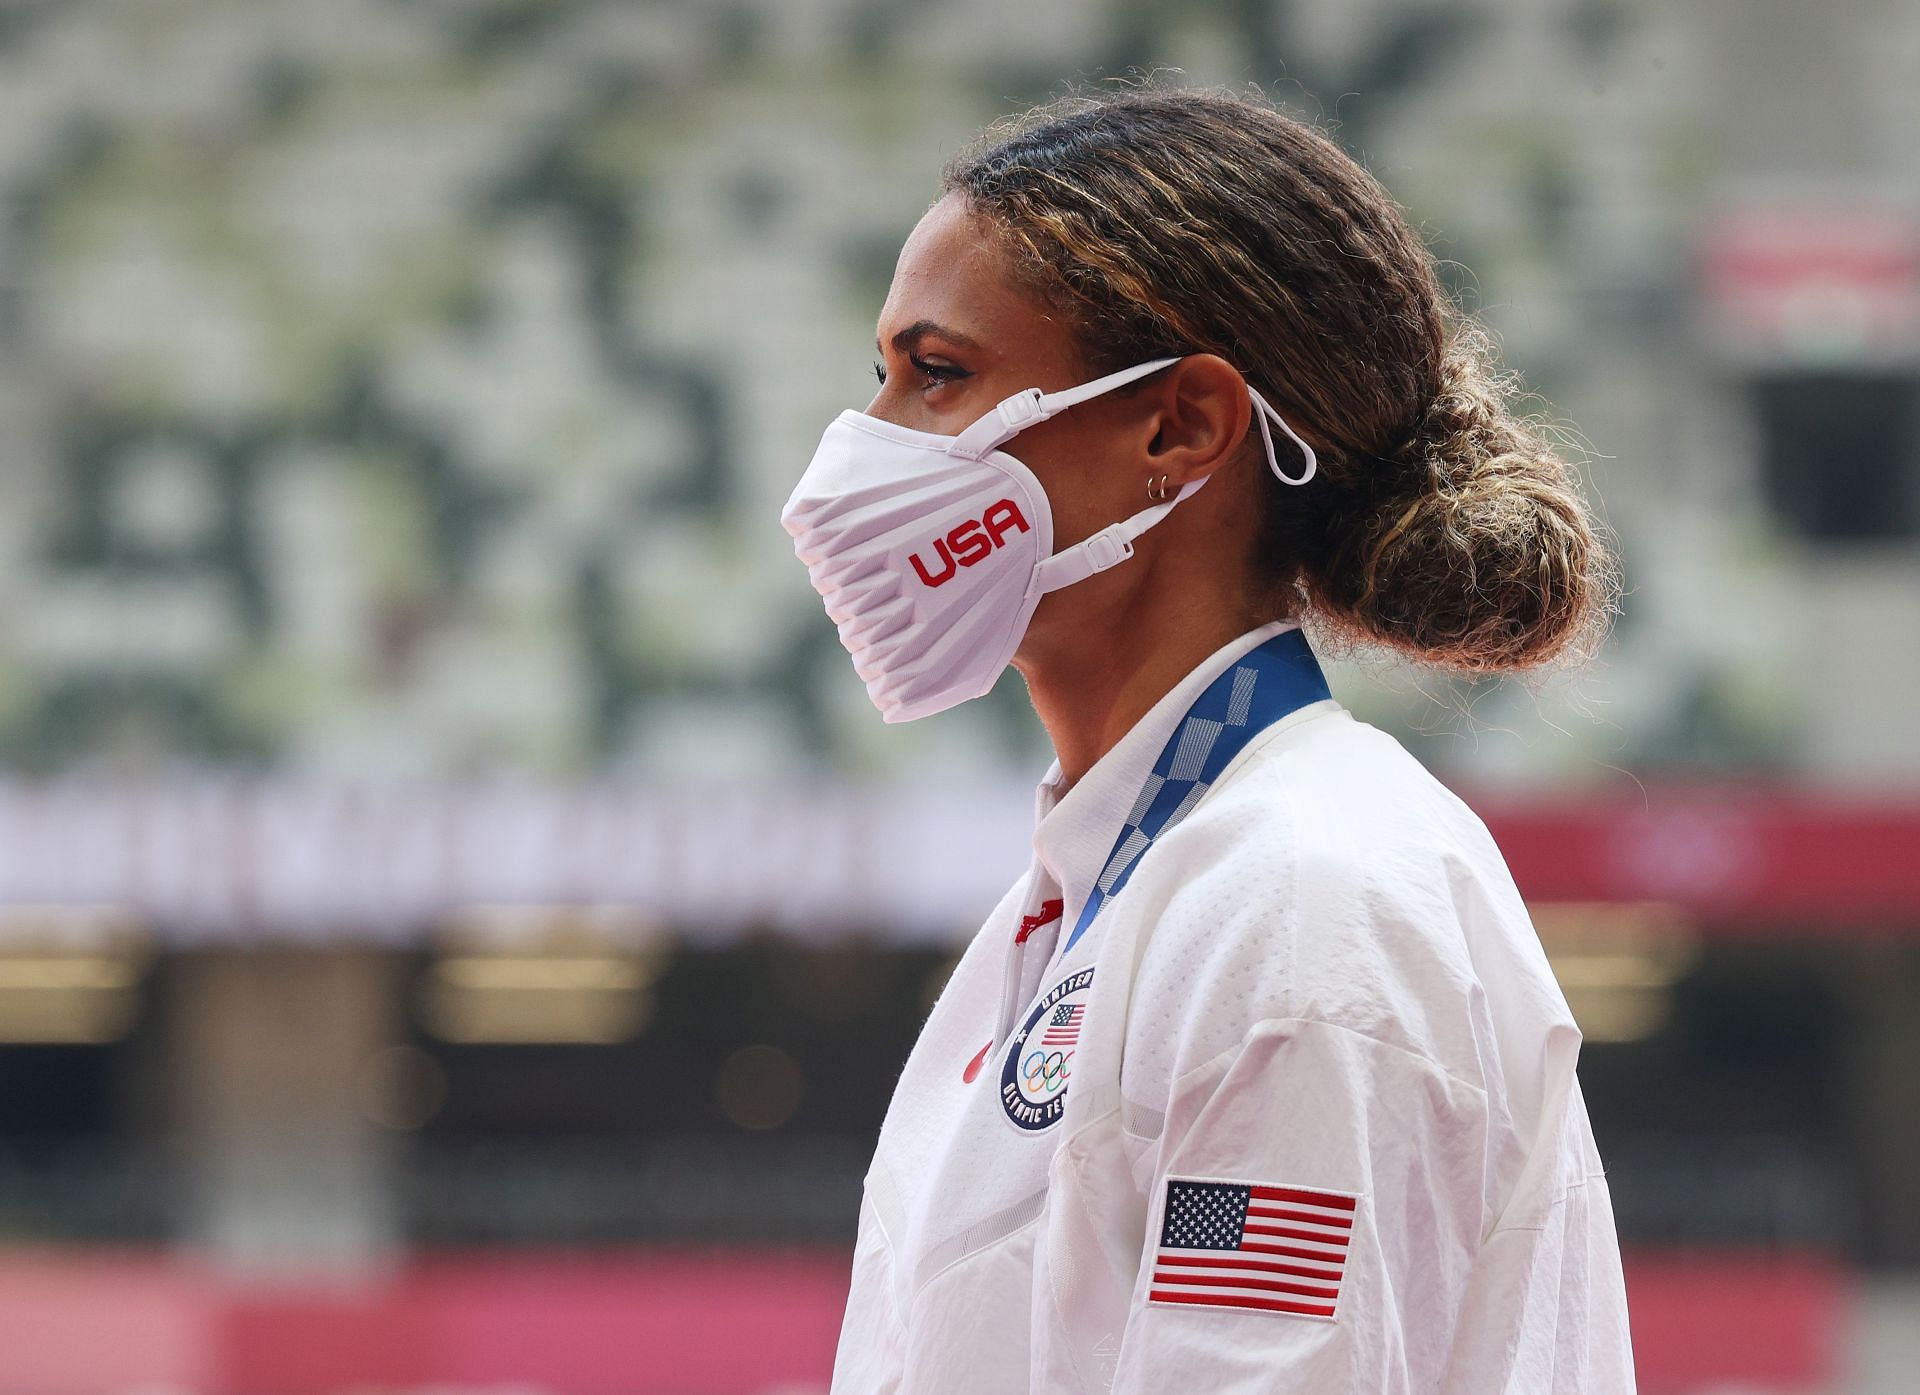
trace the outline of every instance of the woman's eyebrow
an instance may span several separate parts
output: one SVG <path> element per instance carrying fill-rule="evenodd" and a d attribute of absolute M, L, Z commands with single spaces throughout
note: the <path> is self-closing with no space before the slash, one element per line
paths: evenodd
<path fill-rule="evenodd" d="M 982 346 L 970 337 L 931 320 L 922 319 L 894 334 L 891 343 L 896 352 L 908 353 L 924 338 L 931 335 L 939 337 L 959 348 L 978 351 Z M 876 351 L 881 348 L 880 342 L 876 338 Z"/>

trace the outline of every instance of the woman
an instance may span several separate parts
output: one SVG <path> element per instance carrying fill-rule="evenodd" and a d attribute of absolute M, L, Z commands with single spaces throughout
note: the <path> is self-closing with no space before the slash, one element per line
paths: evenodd
<path fill-rule="evenodd" d="M 870 693 L 889 721 L 919 718 L 985 692 L 1010 661 L 1023 675 L 1059 758 L 1039 788 L 1033 862 L 965 952 L 901 1075 L 867 1180 L 835 1392 L 1417 1392 L 1611 1395 L 1634 1388 L 1610 1199 L 1574 1072 L 1579 1036 L 1501 858 L 1479 821 L 1391 740 L 1332 701 L 1298 622 L 1469 674 L 1526 669 L 1593 641 L 1611 605 L 1611 563 L 1583 502 L 1537 430 L 1511 415 L 1481 333 L 1442 295 L 1430 255 L 1374 180 L 1321 135 L 1256 103 L 1145 88 L 1048 106 L 952 163 L 940 198 L 906 241 L 879 324 L 879 394 L 831 425 L 783 516 Z"/>

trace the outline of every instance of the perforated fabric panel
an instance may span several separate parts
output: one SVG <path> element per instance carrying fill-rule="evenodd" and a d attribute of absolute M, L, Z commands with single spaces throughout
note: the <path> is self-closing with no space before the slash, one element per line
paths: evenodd
<path fill-rule="evenodd" d="M 1149 853 L 1113 915 L 1156 917 L 1132 1004 L 1121 1088 L 1126 1098 L 1152 1110 L 1179 1077 L 1236 1046 L 1257 1023 L 1274 1018 L 1323 1019 L 1420 1056 L 1493 1097 L 1505 1131 L 1527 1138 L 1553 1101 L 1542 1045 L 1550 1033 L 1573 1033 L 1573 1020 L 1498 851 L 1476 816 L 1388 736 L 1338 711 L 1286 732 L 1254 750 L 1200 808 Z M 1518 1179 L 1519 1155 L 1512 1149 L 1489 1170 L 1487 1203 L 1493 1215 Z"/>

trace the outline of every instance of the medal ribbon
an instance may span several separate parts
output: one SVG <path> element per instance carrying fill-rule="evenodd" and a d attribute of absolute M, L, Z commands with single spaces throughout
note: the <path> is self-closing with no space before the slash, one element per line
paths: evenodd
<path fill-rule="evenodd" d="M 1329 687 L 1302 631 L 1296 628 L 1275 636 L 1254 649 L 1214 680 L 1197 698 L 1155 762 L 1061 953 L 1072 949 L 1110 899 L 1119 893 L 1156 839 L 1187 816 L 1238 753 L 1260 732 L 1307 705 L 1331 697 Z"/>

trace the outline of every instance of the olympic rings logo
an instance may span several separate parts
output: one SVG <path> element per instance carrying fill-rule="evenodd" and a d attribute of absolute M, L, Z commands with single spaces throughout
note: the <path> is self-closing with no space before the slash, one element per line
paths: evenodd
<path fill-rule="evenodd" d="M 1069 1076 L 1068 1054 L 1057 1051 L 1047 1052 L 1036 1050 L 1028 1055 L 1023 1063 L 1025 1093 L 1051 1095 L 1065 1087 Z"/>

